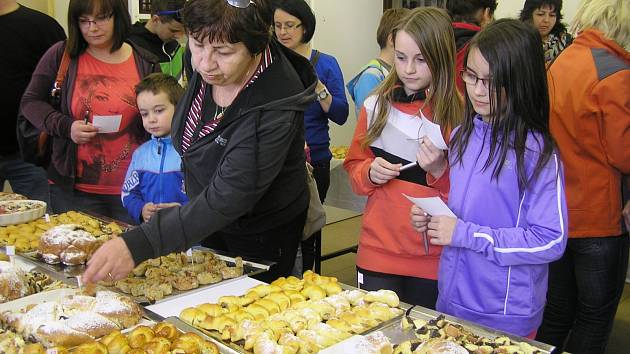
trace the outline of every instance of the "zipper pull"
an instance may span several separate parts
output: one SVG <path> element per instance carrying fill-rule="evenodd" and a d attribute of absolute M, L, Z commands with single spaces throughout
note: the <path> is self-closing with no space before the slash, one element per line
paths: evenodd
<path fill-rule="evenodd" d="M 158 155 L 161 155 L 161 149 L 162 145 L 161 142 L 161 138 L 158 138 L 157 141 L 158 145 L 157 150 Z"/>

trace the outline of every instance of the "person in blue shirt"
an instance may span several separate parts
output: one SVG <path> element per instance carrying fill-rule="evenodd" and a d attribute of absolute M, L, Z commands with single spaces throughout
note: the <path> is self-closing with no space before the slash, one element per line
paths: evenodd
<path fill-rule="evenodd" d="M 318 79 L 316 89 L 317 101 L 312 103 L 305 112 L 305 138 L 310 151 L 311 163 L 321 202 L 323 203 L 330 183 L 330 161 L 333 155 L 330 151 L 329 119 L 339 125 L 343 125 L 347 121 L 349 107 L 345 94 L 344 81 L 342 72 L 336 59 L 332 56 L 313 49 L 310 43 L 314 33 L 316 24 L 316 19 L 309 5 L 303 0 L 282 0 L 275 3 L 274 18 L 274 34 L 281 44 L 310 60 L 316 72 Z M 320 230 L 301 243 L 301 247 L 303 258 L 303 270 L 307 270 L 313 267 L 317 247 L 314 241 L 322 239 Z"/>
<path fill-rule="evenodd" d="M 135 88 L 137 104 L 145 130 L 151 134 L 151 139 L 143 144 L 133 153 L 132 160 L 126 175 L 122 190 L 121 197 L 123 205 L 128 211 L 130 216 L 137 222 L 146 222 L 157 212 L 161 209 L 185 204 L 188 200 L 184 190 L 184 182 L 180 157 L 172 145 L 170 136 L 171 124 L 176 104 L 181 97 L 184 91 L 175 78 L 169 75 L 161 73 L 154 73 L 144 78 Z"/>
<path fill-rule="evenodd" d="M 380 48 L 379 56 L 371 60 L 365 65 L 355 77 L 348 82 L 347 87 L 349 93 L 355 104 L 355 113 L 357 118 L 365 100 L 372 92 L 385 78 L 388 74 L 394 61 L 394 46 L 392 38 L 392 31 L 397 24 L 410 10 L 406 8 L 393 8 L 385 11 L 382 16 L 377 31 L 377 42 Z"/>

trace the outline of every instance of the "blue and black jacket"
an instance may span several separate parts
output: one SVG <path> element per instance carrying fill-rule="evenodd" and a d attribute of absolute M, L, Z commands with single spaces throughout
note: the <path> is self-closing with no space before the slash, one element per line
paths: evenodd
<path fill-rule="evenodd" d="M 150 202 L 155 204 L 176 202 L 182 204 L 188 203 L 188 199 L 184 191 L 184 178 L 181 169 L 181 158 L 173 146 L 170 137 L 157 138 L 153 137 L 134 152 L 122 189 L 121 197 L 123 205 L 128 211 L 130 216 L 139 223 L 143 221 L 141 216 L 144 205 Z"/>

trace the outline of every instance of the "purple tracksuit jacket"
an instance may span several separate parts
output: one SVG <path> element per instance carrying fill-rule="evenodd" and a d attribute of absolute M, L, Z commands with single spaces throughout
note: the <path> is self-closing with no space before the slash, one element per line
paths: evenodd
<path fill-rule="evenodd" d="M 567 238 L 567 214 L 561 161 L 555 151 L 537 179 L 531 182 L 525 191 L 519 191 L 515 152 L 510 150 L 498 180 L 491 177 L 494 164 L 484 171 L 483 167 L 488 156 L 490 143 L 490 126 L 478 116 L 474 120 L 475 127 L 463 157 L 463 163 L 451 163 L 450 168 L 451 188 L 449 194 L 449 206 L 458 217 L 451 245 L 443 248 L 439 270 L 439 296 L 436 309 L 445 313 L 517 335 L 526 336 L 535 331 L 541 323 L 546 299 L 548 270 L 548 263 L 558 259 L 563 255 Z M 538 140 L 531 134 L 527 141 L 528 151 L 525 156 L 525 166 L 528 177 L 532 175 L 540 150 Z"/>

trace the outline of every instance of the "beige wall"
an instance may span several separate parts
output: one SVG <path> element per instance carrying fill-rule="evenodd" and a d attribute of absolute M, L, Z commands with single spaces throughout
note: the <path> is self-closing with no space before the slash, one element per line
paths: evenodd
<path fill-rule="evenodd" d="M 67 34 L 67 14 L 69 3 L 70 0 L 53 0 L 54 6 L 53 5 L 54 11 L 54 16 L 58 23 L 63 27 Z"/>
<path fill-rule="evenodd" d="M 18 0 L 19 3 L 25 6 L 39 11 L 48 14 L 52 16 L 52 5 L 52 0 Z"/>
<path fill-rule="evenodd" d="M 317 19 L 317 26 L 312 43 L 314 48 L 333 55 L 339 63 L 346 83 L 356 74 L 361 67 L 378 54 L 378 46 L 376 42 L 376 31 L 382 12 L 382 0 L 311 0 L 310 2 Z M 331 145 L 349 145 L 353 136 L 356 121 L 353 103 L 346 90 L 346 95 L 350 105 L 348 121 L 341 127 L 330 121 Z"/>

